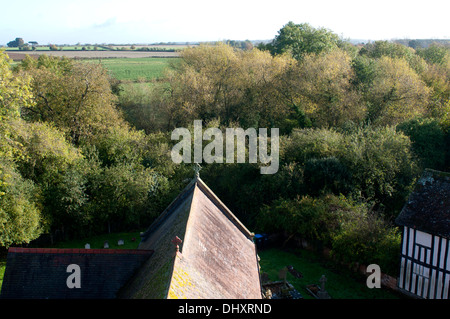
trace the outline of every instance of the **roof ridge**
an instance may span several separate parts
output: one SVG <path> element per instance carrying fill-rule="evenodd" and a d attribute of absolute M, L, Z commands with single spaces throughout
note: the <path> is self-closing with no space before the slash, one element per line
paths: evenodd
<path fill-rule="evenodd" d="M 205 191 L 207 191 L 205 192 L 213 198 L 209 198 L 222 208 L 221 210 L 236 227 L 248 238 L 251 239 L 254 237 L 254 233 L 248 230 L 245 226 L 231 211 L 217 196 L 206 184 L 200 177 L 196 177 L 196 184 Z"/>
<path fill-rule="evenodd" d="M 151 224 L 144 233 L 141 234 L 141 241 L 142 241 L 146 240 L 151 233 L 160 226 L 161 222 L 162 224 L 166 218 L 167 217 L 174 211 L 173 207 L 180 202 L 181 199 L 183 199 L 183 196 L 187 195 L 194 188 L 197 178 L 193 178 L 188 184 L 175 198 L 166 208 Z"/>

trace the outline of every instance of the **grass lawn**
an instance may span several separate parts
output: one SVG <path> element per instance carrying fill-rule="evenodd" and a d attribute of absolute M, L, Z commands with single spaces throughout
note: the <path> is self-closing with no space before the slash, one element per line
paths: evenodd
<path fill-rule="evenodd" d="M 396 299 L 401 298 L 399 295 L 383 288 L 379 289 L 375 288 L 371 289 L 367 287 L 365 279 L 362 275 L 353 273 L 349 270 L 335 265 L 326 261 L 310 251 L 300 249 L 287 251 L 273 248 L 272 249 L 264 250 L 258 252 L 260 259 L 261 273 L 267 273 L 270 281 L 279 281 L 279 273 L 282 268 L 291 265 L 304 276 L 299 279 L 287 272 L 287 281 L 293 285 L 302 295 L 304 299 L 315 299 L 307 291 L 305 286 L 311 284 L 319 284 L 319 280 L 322 275 L 326 276 L 327 280 L 325 288 L 333 299 Z"/>

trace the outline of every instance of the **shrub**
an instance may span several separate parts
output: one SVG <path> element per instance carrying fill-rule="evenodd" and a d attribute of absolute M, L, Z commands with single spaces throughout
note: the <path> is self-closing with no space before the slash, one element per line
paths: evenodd
<path fill-rule="evenodd" d="M 412 187 L 418 172 L 417 168 L 417 164 L 411 151 L 411 143 L 409 138 L 400 132 L 396 132 L 395 128 L 391 127 L 367 127 L 358 130 L 346 137 L 345 146 L 341 147 L 339 157 L 341 161 L 351 172 L 353 188 L 352 192 L 369 201 L 385 206 L 390 213 L 395 215 L 401 208 Z"/>
<path fill-rule="evenodd" d="M 322 193 L 327 193 L 331 192 L 335 194 L 343 193 L 345 194 L 349 192 L 351 188 L 351 176 L 349 170 L 335 156 L 317 159 L 315 158 L 310 159 L 305 163 L 304 170 L 304 182 L 307 193 L 316 196 Z"/>
<path fill-rule="evenodd" d="M 332 255 L 341 261 L 348 263 L 354 263 L 356 262 L 368 265 L 373 263 L 379 265 L 383 272 L 396 275 L 398 270 L 397 266 L 400 249 L 401 236 L 397 228 L 393 227 L 374 212 L 360 211 L 356 214 L 342 223 L 340 231 L 332 239 Z"/>
<path fill-rule="evenodd" d="M 280 143 L 280 154 L 285 162 L 296 162 L 302 165 L 304 165 L 308 160 L 316 158 L 324 158 L 336 156 L 344 146 L 344 135 L 333 130 L 325 129 L 295 129 L 289 137 L 282 137 Z"/>
<path fill-rule="evenodd" d="M 318 197 L 305 196 L 289 200 L 275 200 L 272 205 L 267 205 L 262 208 L 258 217 L 258 226 L 261 231 L 268 232 L 284 232 L 288 237 L 287 241 L 295 235 L 313 242 L 318 241 L 322 244 L 332 249 L 332 254 L 337 260 L 346 263 L 378 264 L 384 272 L 396 274 L 401 239 L 400 232 L 376 212 L 370 211 L 365 203 L 357 203 L 343 196 L 337 196 L 329 194 Z"/>
<path fill-rule="evenodd" d="M 401 131 L 411 139 L 413 152 L 417 155 L 423 168 L 430 168 L 439 170 L 443 169 L 445 162 L 445 134 L 440 125 L 438 120 L 434 119 L 414 119 L 397 125 L 397 131 Z"/>
<path fill-rule="evenodd" d="M 290 200 L 277 200 L 271 205 L 267 205 L 262 208 L 258 218 L 258 227 L 267 232 L 284 232 L 291 237 L 296 235 L 306 239 L 321 241 L 325 245 L 330 244 L 332 239 L 339 231 L 341 223 L 348 218 L 349 212 L 358 211 L 363 207 L 352 202 L 343 196 L 337 196 L 329 194 L 316 198 L 309 196 L 298 197 Z"/>

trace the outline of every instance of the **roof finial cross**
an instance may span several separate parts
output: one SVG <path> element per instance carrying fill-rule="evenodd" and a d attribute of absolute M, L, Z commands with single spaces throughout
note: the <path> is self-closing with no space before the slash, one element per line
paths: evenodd
<path fill-rule="evenodd" d="M 199 177 L 200 175 L 199 176 L 199 172 L 201 169 L 201 165 L 198 163 L 194 163 L 194 165 L 193 169 L 195 173 L 195 177 Z"/>

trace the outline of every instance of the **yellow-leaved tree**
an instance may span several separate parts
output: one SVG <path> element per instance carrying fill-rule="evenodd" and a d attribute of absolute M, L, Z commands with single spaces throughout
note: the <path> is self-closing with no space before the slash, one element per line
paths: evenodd
<path fill-rule="evenodd" d="M 22 177 L 16 167 L 16 160 L 26 157 L 21 145 L 17 138 L 17 127 L 20 123 L 20 108 L 25 107 L 32 107 L 33 101 L 29 83 L 27 78 L 18 78 L 13 76 L 10 65 L 10 60 L 5 53 L 0 52 L 0 246 L 8 246 L 14 243 L 28 242 L 38 237 L 42 231 L 41 224 L 41 211 L 38 199 L 38 191 L 33 182 Z"/>
<path fill-rule="evenodd" d="M 367 99 L 369 102 L 369 118 L 374 123 L 382 125 L 394 125 L 424 114 L 427 110 L 430 99 L 430 90 L 415 71 L 411 68 L 406 60 L 398 58 L 393 58 L 384 56 L 377 60 L 376 72 L 372 84 L 367 93 Z"/>

